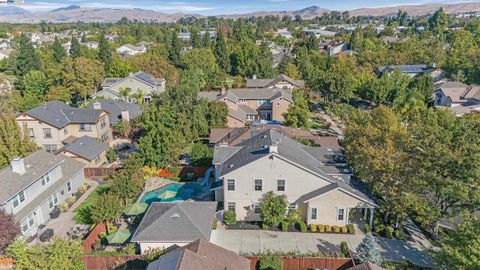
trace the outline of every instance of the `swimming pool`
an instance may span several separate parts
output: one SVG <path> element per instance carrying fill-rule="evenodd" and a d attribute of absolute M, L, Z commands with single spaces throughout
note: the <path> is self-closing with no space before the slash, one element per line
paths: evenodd
<path fill-rule="evenodd" d="M 201 193 L 201 185 L 197 183 L 191 182 L 185 183 L 177 183 L 169 184 L 163 187 L 148 192 L 144 194 L 140 200 L 140 202 L 144 202 L 150 205 L 153 202 L 170 202 L 174 201 L 183 200 L 182 201 L 190 199 L 196 195 Z"/>

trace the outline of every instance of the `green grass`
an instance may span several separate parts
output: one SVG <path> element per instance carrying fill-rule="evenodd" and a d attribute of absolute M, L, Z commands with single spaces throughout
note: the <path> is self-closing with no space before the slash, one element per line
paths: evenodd
<path fill-rule="evenodd" d="M 95 203 L 96 199 L 103 193 L 107 192 L 110 188 L 111 184 L 110 183 L 106 183 L 99 186 L 89 195 L 89 197 L 74 210 L 76 213 L 74 219 L 77 224 L 93 224 L 93 221 L 91 220 L 90 211 L 91 206 Z"/>

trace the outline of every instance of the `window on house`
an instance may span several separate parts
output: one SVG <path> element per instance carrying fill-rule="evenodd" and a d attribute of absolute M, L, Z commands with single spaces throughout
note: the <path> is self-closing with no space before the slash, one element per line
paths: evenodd
<path fill-rule="evenodd" d="M 101 126 L 100 124 L 101 128 L 102 129 L 106 127 L 106 118 L 103 118 L 101 121 Z"/>
<path fill-rule="evenodd" d="M 95 158 L 95 163 L 98 164 L 99 163 L 101 158 L 100 159 L 100 155 Z"/>
<path fill-rule="evenodd" d="M 32 213 L 26 217 L 20 222 L 20 226 L 23 233 L 27 232 L 30 228 L 32 228 L 35 224 L 34 214 Z"/>
<path fill-rule="evenodd" d="M 43 128 L 44 138 L 52 138 L 52 136 L 51 129 L 49 128 Z"/>
<path fill-rule="evenodd" d="M 48 173 L 42 176 L 42 182 L 41 180 L 42 186 L 44 186 L 48 183 L 50 182 L 50 177 Z"/>
<path fill-rule="evenodd" d="M 235 180 L 233 179 L 228 179 L 227 182 L 227 190 L 230 191 L 234 191 L 235 189 Z"/>
<path fill-rule="evenodd" d="M 108 141 L 109 137 L 109 136 L 108 132 L 105 132 L 101 137 L 101 141 L 104 142 Z"/>
<path fill-rule="evenodd" d="M 337 219 L 340 220 L 344 220 L 344 217 L 345 209 L 341 208 L 338 209 L 338 214 Z"/>
<path fill-rule="evenodd" d="M 312 220 L 316 220 L 317 218 L 317 208 L 311 208 L 311 218 Z"/>
<path fill-rule="evenodd" d="M 66 127 L 64 130 L 64 135 L 67 135 L 68 133 L 68 129 Z"/>
<path fill-rule="evenodd" d="M 285 180 L 281 179 L 278 179 L 277 182 L 277 191 L 283 191 L 281 192 L 285 191 Z"/>
<path fill-rule="evenodd" d="M 80 123 L 79 126 L 79 131 L 82 132 L 88 132 L 92 130 L 91 125 L 83 123 Z"/>
<path fill-rule="evenodd" d="M 51 196 L 50 196 L 48 200 L 49 204 L 49 208 L 51 209 L 55 207 L 58 203 L 58 195 L 59 194 L 55 193 Z"/>
<path fill-rule="evenodd" d="M 234 202 L 228 202 L 227 206 L 227 210 L 229 210 L 235 212 L 236 212 L 236 203 Z"/>
<path fill-rule="evenodd" d="M 254 181 L 254 185 L 255 191 L 262 191 L 262 179 L 255 179 Z"/>
<path fill-rule="evenodd" d="M 30 138 L 35 138 L 34 129 L 32 128 L 28 128 L 28 134 Z"/>
<path fill-rule="evenodd" d="M 14 208 L 18 207 L 21 203 L 25 201 L 25 195 L 24 191 L 22 191 L 16 195 L 13 200 L 13 204 Z"/>
<path fill-rule="evenodd" d="M 67 192 L 71 192 L 72 190 L 72 188 L 71 181 L 68 181 L 66 185 L 67 185 Z"/>
<path fill-rule="evenodd" d="M 261 212 L 261 208 L 259 203 L 256 203 L 254 206 L 254 213 L 256 214 L 260 214 Z"/>
<path fill-rule="evenodd" d="M 53 144 L 45 144 L 47 145 L 43 145 L 43 146 L 45 150 L 46 151 L 52 153 L 57 151 L 57 145 Z"/>

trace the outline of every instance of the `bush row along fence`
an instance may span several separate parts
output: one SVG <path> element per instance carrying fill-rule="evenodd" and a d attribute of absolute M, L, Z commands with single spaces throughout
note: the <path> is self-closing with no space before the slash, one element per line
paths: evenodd
<path fill-rule="evenodd" d="M 147 265 L 143 255 L 124 255 L 120 256 L 83 256 L 79 258 L 84 262 L 85 270 L 95 270 L 112 269 L 116 267 L 122 266 L 122 269 L 127 269 L 134 270 L 132 269 L 144 270 Z"/>
<path fill-rule="evenodd" d="M 353 260 L 349 258 L 332 258 L 298 257 L 288 258 L 286 257 L 282 259 L 283 270 L 305 270 L 315 268 L 333 270 L 345 270 L 349 268 L 354 266 Z M 251 261 L 250 269 L 255 270 L 260 259 L 260 257 L 247 256 Z"/>
<path fill-rule="evenodd" d="M 106 224 L 104 223 L 100 223 L 102 224 L 97 224 L 90 232 L 83 242 L 84 252 L 91 252 L 92 250 L 92 245 L 99 239 L 98 234 L 102 232 L 106 232 Z"/>

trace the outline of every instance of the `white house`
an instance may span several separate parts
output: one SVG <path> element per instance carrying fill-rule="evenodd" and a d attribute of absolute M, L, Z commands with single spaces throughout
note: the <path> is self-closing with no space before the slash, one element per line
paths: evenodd
<path fill-rule="evenodd" d="M 367 219 L 367 209 L 371 210 L 368 222 L 373 222 L 373 212 L 377 205 L 358 183 L 350 179 L 350 173 L 340 152 L 333 149 L 318 147 L 308 147 L 293 140 L 274 130 L 268 130 L 258 134 L 236 146 L 228 146 L 221 144 L 215 147 L 214 160 L 216 181 L 212 188 L 215 192 L 216 201 L 224 201 L 224 210 L 231 210 L 235 212 L 237 220 L 245 220 L 250 221 L 261 220 L 259 202 L 267 192 L 272 191 L 276 194 L 283 194 L 287 196 L 291 209 L 299 209 L 302 219 L 309 224 L 317 224 L 345 226 L 351 222 L 349 213 L 355 209 Z"/>
<path fill-rule="evenodd" d="M 125 44 L 116 49 L 117 53 L 121 55 L 127 55 L 132 56 L 145 53 L 147 52 L 147 50 L 145 46 L 141 45 L 138 46 L 130 44 Z"/>
<path fill-rule="evenodd" d="M 0 49 L 0 60 L 2 60 L 8 58 L 13 51 L 13 49 Z"/>
<path fill-rule="evenodd" d="M 77 190 L 85 181 L 84 170 L 85 165 L 83 163 L 62 155 L 55 156 L 43 150 L 39 150 L 24 158 L 16 158 L 12 160 L 10 165 L 0 170 L 0 208 L 9 214 L 13 215 L 15 220 L 20 226 L 22 234 L 26 236 L 33 236 L 38 232 L 39 226 L 46 223 L 50 218 L 50 214 L 56 205 L 65 201 L 67 198 L 76 194 Z"/>

